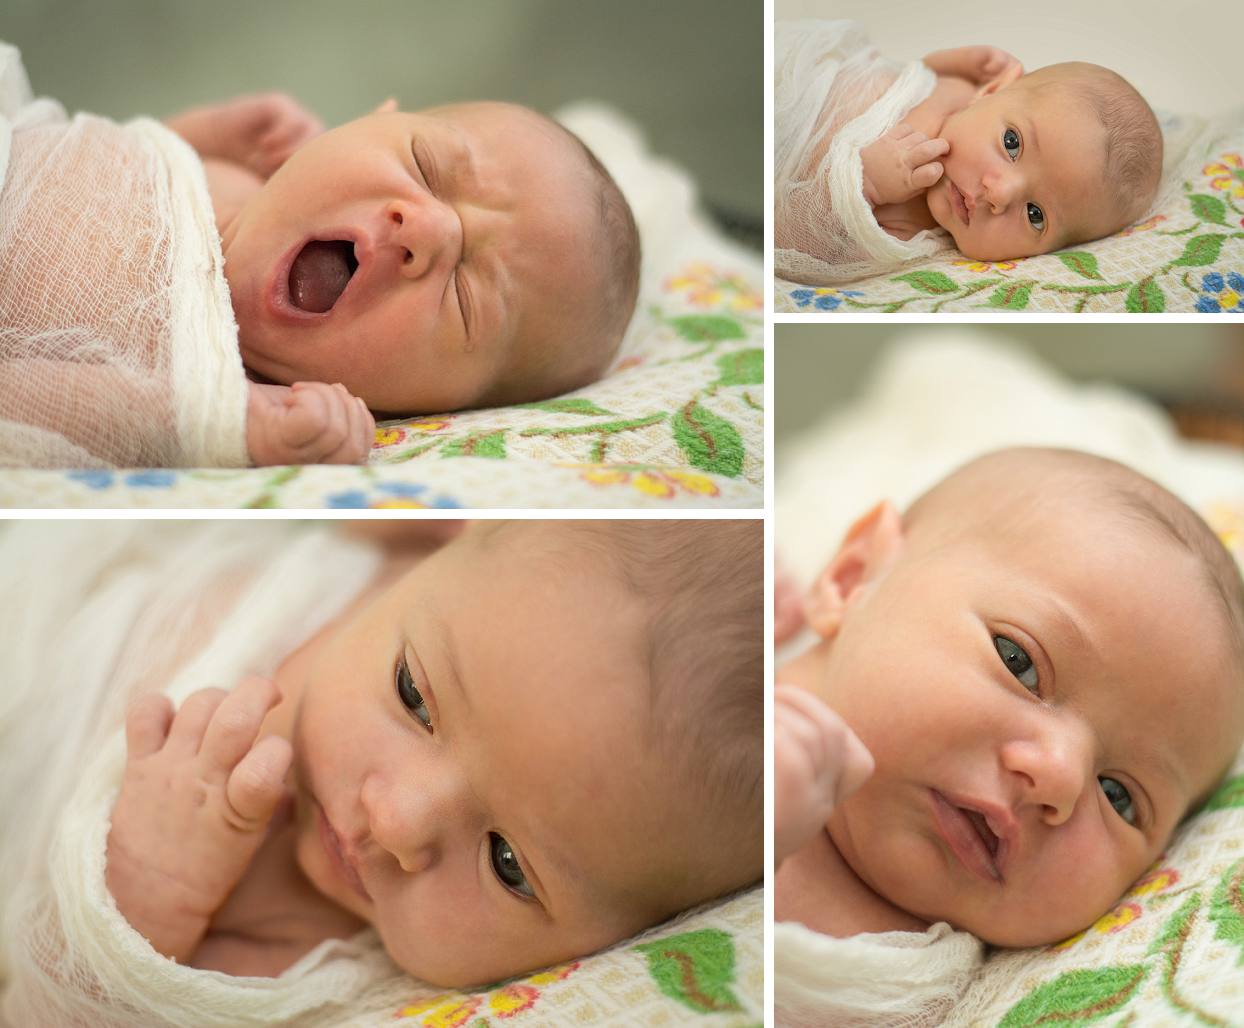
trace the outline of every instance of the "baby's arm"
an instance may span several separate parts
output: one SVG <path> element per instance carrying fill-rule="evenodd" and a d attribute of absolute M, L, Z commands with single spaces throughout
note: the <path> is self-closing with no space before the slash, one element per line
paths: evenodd
<path fill-rule="evenodd" d="M 340 384 L 298 382 L 288 386 L 249 382 L 246 432 L 248 452 L 255 466 L 320 463 L 365 463 L 374 439 L 375 425 L 373 417 L 361 399 L 353 396 Z"/>
<path fill-rule="evenodd" d="M 873 758 L 860 740 L 832 710 L 814 695 L 798 687 L 778 684 L 774 694 L 774 867 L 778 866 L 824 827 L 836 805 L 863 783 L 873 771 Z"/>
<path fill-rule="evenodd" d="M 325 131 L 322 121 L 291 97 L 279 92 L 240 97 L 221 103 L 194 108 L 166 120 L 165 124 L 189 143 L 203 158 L 227 161 L 247 168 L 266 181 L 302 143 Z"/>
<path fill-rule="evenodd" d="M 264 678 L 247 678 L 231 693 L 209 688 L 192 694 L 174 715 L 171 703 L 162 694 L 148 694 L 132 705 L 126 719 L 127 763 L 107 842 L 106 882 L 120 912 L 160 953 L 185 964 L 200 945 L 212 918 L 245 872 L 265 836 L 267 825 L 285 792 L 283 780 L 293 757 L 288 741 L 274 735 L 255 741 L 265 713 L 281 699 L 275 686 Z"/>

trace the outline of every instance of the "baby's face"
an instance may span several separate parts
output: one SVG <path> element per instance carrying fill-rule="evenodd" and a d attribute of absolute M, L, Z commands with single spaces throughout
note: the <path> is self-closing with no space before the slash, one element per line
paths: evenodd
<path fill-rule="evenodd" d="M 942 159 L 946 174 L 925 195 L 933 218 L 954 237 L 957 248 L 966 256 L 981 260 L 1006 260 L 1046 253 L 1073 242 L 1101 237 L 1115 229 L 1109 183 L 1105 181 L 1105 131 L 1089 107 L 1058 89 L 1036 90 L 1021 82 L 980 99 L 947 119 L 941 133 L 951 148 Z"/>
<path fill-rule="evenodd" d="M 494 545 L 486 553 L 470 531 L 284 663 L 276 681 L 295 710 L 292 730 L 297 784 L 297 861 L 310 882 L 326 896 L 375 926 L 394 962 L 417 977 L 445 987 L 480 984 L 588 953 L 627 936 L 687 905 L 670 891 L 688 879 L 686 854 L 695 848 L 694 818 L 655 798 L 671 794 L 664 763 L 649 747 L 649 691 L 642 641 L 644 611 L 621 587 L 610 585 L 598 562 L 564 548 L 554 562 L 521 545 Z M 518 530 L 520 540 L 559 529 L 533 523 Z"/>
<path fill-rule="evenodd" d="M 1176 824 L 1209 790 L 1233 758 L 1242 730 L 1239 678 L 1220 606 L 1196 557 L 1145 526 L 1064 498 L 1046 497 L 1039 514 L 1012 518 L 1009 525 L 922 549 L 914 544 L 870 593 L 848 607 L 830 654 L 827 698 L 864 741 L 876 759 L 876 774 L 832 816 L 829 835 L 858 876 L 892 903 L 931 922 L 942 918 L 999 946 L 1046 944 L 1085 928 L 1113 904 L 1164 848 Z"/>
<path fill-rule="evenodd" d="M 598 284 L 592 181 L 572 140 L 524 108 L 483 102 L 413 113 L 374 113 L 324 134 L 297 151 L 253 198 L 224 233 L 225 270 L 239 327 L 241 355 L 246 366 L 279 384 L 307 380 L 341 383 L 375 410 L 407 413 L 434 412 L 538 397 L 522 395 L 525 369 L 539 350 L 573 347 Z"/>

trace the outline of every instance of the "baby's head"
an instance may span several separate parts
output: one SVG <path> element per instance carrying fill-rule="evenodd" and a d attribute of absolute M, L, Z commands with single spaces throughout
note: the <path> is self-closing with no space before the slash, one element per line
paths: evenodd
<path fill-rule="evenodd" d="M 575 135 L 536 111 L 505 103 L 470 103 L 410 113 L 385 108 L 314 138 L 291 156 L 223 231 L 225 271 L 238 324 L 241 355 L 248 368 L 279 384 L 303 380 L 340 382 L 377 412 L 422 413 L 541 400 L 599 379 L 615 354 L 636 302 L 640 245 L 631 210 L 608 172 Z"/>
<path fill-rule="evenodd" d="M 983 260 L 1001 260 L 1035 255 L 1108 235 L 1139 219 L 1152 203 L 1161 176 L 1163 140 L 1157 121 L 1146 101 L 1125 79 L 1105 68 L 1080 61 L 1045 67 L 996 90 L 987 87 L 970 106 L 946 119 L 941 134 L 950 144 L 943 177 L 927 194 L 929 209 L 936 221 L 954 237 L 957 248 L 966 256 Z"/>
<path fill-rule="evenodd" d="M 394 961 L 416 977 L 447 987 L 485 983 L 595 951 L 692 906 L 760 880 L 763 854 L 763 581 L 762 526 L 757 521 L 526 522 L 477 524 L 286 661 L 278 674 L 295 754 L 299 865 L 316 889 L 375 927 Z"/>
<path fill-rule="evenodd" d="M 884 504 L 857 523 L 809 597 L 809 621 L 824 638 L 824 697 L 859 735 L 877 760 L 874 776 L 834 812 L 828 830 L 841 853 L 861 880 L 891 903 L 930 922 L 943 919 L 999 946 L 1035 946 L 1069 936 L 1105 913 L 1166 846 L 1177 823 L 1204 801 L 1235 756 L 1244 735 L 1244 598 L 1236 565 L 1203 521 L 1169 492 L 1119 464 L 1071 451 L 1009 449 L 962 467 L 915 503 L 902 519 Z"/>

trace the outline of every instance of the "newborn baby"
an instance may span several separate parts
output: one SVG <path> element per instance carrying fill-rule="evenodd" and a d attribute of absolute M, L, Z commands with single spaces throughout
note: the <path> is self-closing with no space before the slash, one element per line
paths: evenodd
<path fill-rule="evenodd" d="M 1119 464 L 1071 451 L 1007 450 L 977 460 L 943 480 L 901 516 L 883 503 L 858 520 L 805 599 L 806 622 L 819 639 L 779 671 L 775 708 L 775 918 L 833 938 L 898 931 L 901 935 L 859 940 L 879 951 L 941 921 L 996 946 L 1023 947 L 1052 943 L 1083 929 L 1107 911 L 1163 850 L 1180 821 L 1204 802 L 1232 761 L 1244 736 L 1244 693 L 1240 688 L 1244 635 L 1244 598 L 1236 565 L 1203 521 L 1171 493 Z M 778 968 L 796 965 L 806 933 L 778 931 Z M 875 965 L 871 979 L 881 983 L 887 969 Z"/>
<path fill-rule="evenodd" d="M 972 46 L 931 53 L 918 65 L 902 70 L 882 60 L 853 27 L 843 23 L 792 23 L 786 26 L 782 83 L 790 87 L 775 116 L 778 149 L 775 239 L 781 273 L 793 278 L 859 276 L 873 264 L 925 255 L 930 247 L 888 245 L 873 233 L 908 242 L 927 229 L 945 229 L 964 256 L 992 261 L 1032 256 L 1109 235 L 1143 216 L 1156 194 L 1162 167 L 1162 138 L 1154 113 L 1134 88 L 1111 70 L 1081 62 L 1056 64 L 1025 75 L 1017 59 L 993 47 Z"/>
<path fill-rule="evenodd" d="M 760 876 L 760 531 L 755 522 L 650 525 L 488 523 L 364 594 L 345 615 L 286 658 L 273 679 L 247 678 L 232 692 L 198 691 L 175 712 L 166 697 L 153 693 L 134 705 L 126 721 L 128 763 L 112 819 L 106 876 L 119 910 L 160 952 L 180 962 L 240 975 L 277 975 L 322 939 L 374 925 L 394 962 L 417 977 L 440 985 L 477 985 L 594 951 L 691 906 L 748 884 Z M 755 581 L 720 590 L 716 571 L 738 546 Z M 287 773 L 292 784 L 292 808 L 268 828 L 286 792 Z M 700 629 L 706 602 L 714 608 L 714 631 Z M 730 648 L 743 662 L 727 661 L 720 647 L 737 631 Z"/>
<path fill-rule="evenodd" d="M 639 240 L 628 205 L 606 169 L 572 133 L 532 110 L 503 103 L 460 104 L 409 114 L 392 103 L 330 131 L 288 97 L 268 94 L 187 111 L 167 123 L 198 155 L 190 155 L 158 124 L 141 118 L 124 126 L 82 114 L 67 122 L 51 100 L 0 106 L 0 129 L 8 117 L 13 158 L 6 177 L 0 159 L 0 246 L 25 258 L 0 277 L 0 373 L 23 400 L 0 407 L 0 457 L 13 464 L 155 464 L 352 462 L 366 460 L 373 433 L 372 412 L 415 414 L 540 400 L 596 381 L 611 361 L 634 308 L 638 282 Z M 0 62 L 22 74 L 15 49 L 0 46 Z M 56 267 L 62 249 L 76 254 L 73 268 Z"/>

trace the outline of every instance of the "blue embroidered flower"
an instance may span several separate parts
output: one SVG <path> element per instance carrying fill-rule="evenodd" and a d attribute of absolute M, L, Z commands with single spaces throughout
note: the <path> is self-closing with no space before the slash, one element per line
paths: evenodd
<path fill-rule="evenodd" d="M 114 472 L 107 470 L 101 470 L 90 469 L 70 471 L 65 474 L 68 479 L 79 482 L 92 489 L 99 490 L 105 489 L 112 485 L 115 477 Z"/>
<path fill-rule="evenodd" d="M 176 481 L 176 474 L 170 470 L 151 469 L 130 474 L 125 477 L 125 483 L 131 486 L 147 488 L 162 488 L 172 486 Z"/>
<path fill-rule="evenodd" d="M 791 291 L 790 296 L 799 307 L 812 307 L 818 310 L 827 311 L 835 310 L 841 305 L 846 297 L 858 297 L 864 295 L 861 291 L 849 290 L 840 290 L 828 287 L 800 288 Z"/>
<path fill-rule="evenodd" d="M 1202 277 L 1201 292 L 1196 302 L 1196 309 L 1201 313 L 1244 312 L 1244 275 L 1232 271 L 1225 276 L 1217 272 L 1209 272 Z"/>
<path fill-rule="evenodd" d="M 449 497 L 443 495 L 432 497 L 425 496 L 428 490 L 426 485 L 395 482 L 377 483 L 375 491 L 379 496 L 370 496 L 362 489 L 352 489 L 329 495 L 326 499 L 326 505 L 331 508 L 408 509 L 459 509 L 461 504 Z"/>
<path fill-rule="evenodd" d="M 83 484 L 92 489 L 101 490 L 108 488 L 117 483 L 139 488 L 166 487 L 172 486 L 177 481 L 175 472 L 163 469 L 151 469 L 136 471 L 120 476 L 112 470 L 96 469 L 84 469 L 66 472 L 66 477 Z"/>

